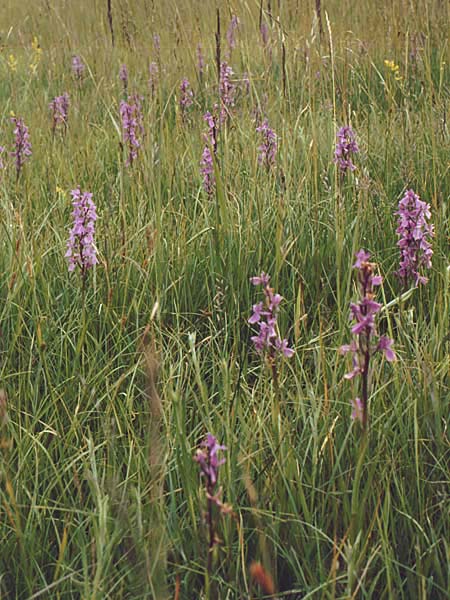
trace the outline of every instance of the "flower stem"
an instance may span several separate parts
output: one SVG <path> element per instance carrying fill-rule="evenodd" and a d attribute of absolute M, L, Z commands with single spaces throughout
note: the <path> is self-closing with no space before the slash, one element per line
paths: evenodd
<path fill-rule="evenodd" d="M 207 504 L 207 516 L 208 534 L 209 540 L 208 540 L 207 563 L 207 567 L 205 577 L 205 598 L 208 600 L 215 597 L 213 593 L 212 595 L 211 584 L 213 565 L 213 557 L 215 542 L 215 535 L 213 513 L 213 500 L 208 497 Z M 210 496 L 214 494 L 214 491 L 211 487 L 209 491 Z"/>
<path fill-rule="evenodd" d="M 351 546 L 351 558 L 349 566 L 349 593 L 353 594 L 354 589 L 357 578 L 357 571 L 358 561 L 356 553 L 359 535 L 362 529 L 361 515 L 364 515 L 364 507 L 360 495 L 360 489 L 361 477 L 366 455 L 368 444 L 368 436 L 367 431 L 364 427 L 362 434 L 361 442 L 358 448 L 359 453 L 353 482 L 351 504 L 351 517 L 349 537 Z"/>

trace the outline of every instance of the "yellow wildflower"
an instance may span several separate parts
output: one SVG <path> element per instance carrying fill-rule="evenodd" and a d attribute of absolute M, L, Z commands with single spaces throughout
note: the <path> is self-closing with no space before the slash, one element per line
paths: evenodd
<path fill-rule="evenodd" d="M 17 71 L 17 60 L 13 54 L 11 53 L 8 58 L 8 66 L 12 73 Z"/>
<path fill-rule="evenodd" d="M 38 39 L 35 35 L 34 37 L 31 46 L 32 46 L 33 54 L 32 60 L 29 66 L 32 73 L 36 73 L 42 54 L 42 49 L 39 44 Z"/>
<path fill-rule="evenodd" d="M 35 53 L 36 54 L 41 55 L 42 51 L 42 49 L 39 44 L 38 39 L 35 35 L 33 38 L 32 44 L 32 48 Z"/>
<path fill-rule="evenodd" d="M 402 76 L 399 73 L 399 65 L 397 65 L 394 61 L 390 60 L 384 60 L 384 63 L 386 67 L 390 69 L 390 71 L 394 74 L 395 78 L 395 80 L 400 81 L 402 80 Z"/>

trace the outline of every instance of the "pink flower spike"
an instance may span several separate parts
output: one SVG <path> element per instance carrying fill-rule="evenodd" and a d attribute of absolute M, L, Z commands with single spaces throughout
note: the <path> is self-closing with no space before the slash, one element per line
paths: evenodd
<path fill-rule="evenodd" d="M 430 217 L 430 206 L 419 198 L 419 196 L 411 189 L 406 191 L 404 197 L 400 200 L 396 214 L 398 215 L 398 225 L 396 232 L 399 237 L 397 244 L 400 249 L 400 266 L 396 274 L 405 288 L 410 280 L 416 287 L 420 284 L 426 284 L 428 280 L 421 272 L 421 268 L 430 269 L 433 252 L 431 245 L 431 241 L 434 236 L 434 226 L 427 221 Z"/>
<path fill-rule="evenodd" d="M 350 303 L 350 319 L 353 323 L 351 331 L 354 336 L 350 344 L 344 344 L 339 349 L 339 354 L 351 353 L 352 361 L 352 370 L 344 375 L 344 378 L 349 380 L 359 376 L 361 380 L 361 391 L 362 399 L 357 397 L 352 403 L 353 407 L 352 418 L 360 421 L 365 431 L 368 426 L 368 402 L 370 395 L 370 377 L 372 357 L 379 351 L 384 353 L 386 360 L 391 362 L 397 359 L 392 349 L 393 341 L 386 336 L 379 336 L 376 329 L 376 316 L 381 309 L 381 304 L 375 301 L 375 293 L 374 288 L 382 284 L 382 276 L 373 274 L 377 264 L 370 261 L 370 254 L 362 249 L 357 252 L 354 267 L 357 271 L 357 280 L 360 293 L 360 301 Z"/>
<path fill-rule="evenodd" d="M 251 277 L 250 280 L 253 285 L 263 285 L 263 291 L 266 301 L 253 305 L 253 313 L 248 320 L 248 324 L 257 324 L 259 328 L 258 334 L 250 338 L 254 345 L 258 353 L 263 353 L 265 350 L 272 361 L 278 352 L 288 359 L 293 356 L 294 350 L 289 348 L 287 339 L 281 339 L 278 332 L 277 325 L 279 306 L 282 300 L 282 296 L 269 287 L 270 277 L 262 271 L 260 276 Z"/>
<path fill-rule="evenodd" d="M 339 166 L 340 170 L 343 175 L 349 170 L 353 172 L 356 168 L 351 159 L 352 155 L 359 152 L 359 148 L 357 144 L 355 134 L 351 127 L 347 126 L 342 126 L 337 133 L 337 142 L 335 152 L 334 162 Z"/>
<path fill-rule="evenodd" d="M 69 272 L 73 272 L 77 266 L 80 268 L 83 277 L 85 277 L 87 270 L 98 264 L 97 253 L 94 241 L 95 227 L 95 222 L 97 219 L 96 207 L 92 199 L 92 193 L 86 192 L 81 192 L 80 188 L 71 191 L 73 211 L 72 210 L 73 225 L 70 231 L 65 256 L 68 260 L 68 268 Z"/>

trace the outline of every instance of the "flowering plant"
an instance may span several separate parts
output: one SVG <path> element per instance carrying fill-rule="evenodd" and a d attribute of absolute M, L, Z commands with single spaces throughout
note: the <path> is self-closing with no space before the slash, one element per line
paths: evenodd
<path fill-rule="evenodd" d="M 396 274 L 406 288 L 409 279 L 413 281 L 415 286 L 427 283 L 428 279 L 419 272 L 421 268 L 430 269 L 433 252 L 431 246 L 430 240 L 434 235 L 434 225 L 427 223 L 431 216 L 430 205 L 423 201 L 411 189 L 406 191 L 404 197 L 400 200 L 397 213 L 398 217 L 398 226 L 396 232 L 400 238 L 397 244 L 401 252 L 400 266 Z"/>
<path fill-rule="evenodd" d="M 381 285 L 383 277 L 374 274 L 375 264 L 369 261 L 371 254 L 361 249 L 356 255 L 357 260 L 353 266 L 357 271 L 357 278 L 360 291 L 360 300 L 356 303 L 350 303 L 350 317 L 354 324 L 351 330 L 354 337 L 350 344 L 341 346 L 340 350 L 342 354 L 351 353 L 353 369 L 345 375 L 345 379 L 352 379 L 357 376 L 361 377 L 361 397 L 356 397 L 352 402 L 353 409 L 352 418 L 360 421 L 365 430 L 368 424 L 368 412 L 370 361 L 377 352 L 382 352 L 387 360 L 391 362 L 397 359 L 392 348 L 393 340 L 386 336 L 377 336 L 375 324 L 375 315 L 381 310 L 381 305 L 374 300 L 376 287 Z"/>
<path fill-rule="evenodd" d="M 93 194 L 88 192 L 82 192 L 78 188 L 71 191 L 73 210 L 72 214 L 73 220 L 73 225 L 70 231 L 65 257 L 68 259 L 68 269 L 71 273 L 78 266 L 84 279 L 88 270 L 98 263 L 97 252 L 94 241 L 95 229 L 95 222 L 97 218 L 96 206 L 92 199 Z"/>
<path fill-rule="evenodd" d="M 252 306 L 253 313 L 247 321 L 251 324 L 257 324 L 259 329 L 258 335 L 252 336 L 251 340 L 258 352 L 268 351 L 269 358 L 273 361 L 277 352 L 288 358 L 292 357 L 294 353 L 293 349 L 289 347 L 287 339 L 282 339 L 278 333 L 277 322 L 279 306 L 283 298 L 272 289 L 269 285 L 270 281 L 270 277 L 262 271 L 260 276 L 252 277 L 250 280 L 253 285 L 262 285 L 265 298 L 266 299 Z"/>

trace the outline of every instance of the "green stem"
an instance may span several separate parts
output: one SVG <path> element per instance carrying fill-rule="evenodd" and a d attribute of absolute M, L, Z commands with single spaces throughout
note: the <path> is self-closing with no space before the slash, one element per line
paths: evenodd
<path fill-rule="evenodd" d="M 362 530 L 364 511 L 364 507 L 361 500 L 360 491 L 360 483 L 368 445 L 368 433 L 365 428 L 362 433 L 362 437 L 360 445 L 358 449 L 359 454 L 354 477 L 352 490 L 350 534 L 349 535 L 351 547 L 351 557 L 349 563 L 349 589 L 350 595 L 353 593 L 357 577 L 357 572 L 358 560 L 355 556 L 357 548 L 358 538 Z"/>

